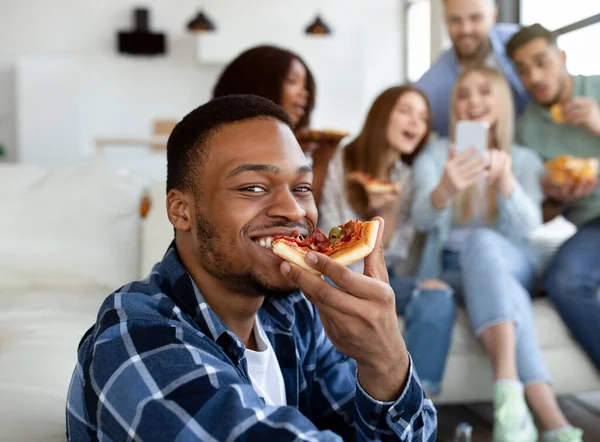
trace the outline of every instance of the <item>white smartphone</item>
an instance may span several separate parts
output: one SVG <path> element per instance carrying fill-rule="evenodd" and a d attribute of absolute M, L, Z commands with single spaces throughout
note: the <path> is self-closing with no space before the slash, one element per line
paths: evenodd
<path fill-rule="evenodd" d="M 489 123 L 485 122 L 471 121 L 458 121 L 456 127 L 455 139 L 456 155 L 460 154 L 471 148 L 475 148 L 483 154 L 487 151 L 488 143 Z"/>

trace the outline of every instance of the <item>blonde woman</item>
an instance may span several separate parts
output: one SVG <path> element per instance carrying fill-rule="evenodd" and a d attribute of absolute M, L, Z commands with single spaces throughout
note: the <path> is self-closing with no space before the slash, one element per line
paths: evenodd
<path fill-rule="evenodd" d="M 457 155 L 450 140 L 440 140 L 427 147 L 414 163 L 413 175 L 415 194 L 412 215 L 414 225 L 428 235 L 420 271 L 420 277 L 440 278 L 450 284 L 464 303 L 476 335 L 480 338 L 492 362 L 495 379 L 494 404 L 495 411 L 494 442 L 537 442 L 537 432 L 527 404 L 538 419 L 544 432 L 542 441 L 582 441 L 582 432 L 570 426 L 557 404 L 535 332 L 529 295 L 536 288 L 538 258 L 528 241 L 530 234 L 542 221 L 540 180 L 544 172 L 543 164 L 534 152 L 513 143 L 513 105 L 509 87 L 502 75 L 492 69 L 479 67 L 464 71 L 455 84 L 451 104 L 451 135 L 459 120 L 486 121 L 490 126 L 488 150 L 482 157 L 473 150 Z"/>

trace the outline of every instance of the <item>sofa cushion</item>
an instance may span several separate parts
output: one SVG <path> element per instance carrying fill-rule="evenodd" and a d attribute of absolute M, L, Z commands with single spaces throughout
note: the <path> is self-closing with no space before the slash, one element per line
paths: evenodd
<path fill-rule="evenodd" d="M 26 290 L 0 291 L 0 382 L 0 440 L 17 442 L 42 441 L 65 441 L 65 407 L 69 383 L 77 360 L 77 347 L 86 330 L 94 324 L 98 310 L 109 292 L 103 289 L 96 288 L 87 290 L 66 291 L 62 290 Z"/>
<path fill-rule="evenodd" d="M 573 341 L 567 329 L 556 310 L 552 306 L 548 299 L 542 298 L 536 298 L 533 302 L 535 327 L 540 345 L 543 350 L 557 348 L 569 347 L 573 345 Z M 462 353 L 483 352 L 483 348 L 474 335 L 470 326 L 470 322 L 465 312 L 461 309 L 457 316 L 457 326 L 454 328 L 452 346 L 452 352 Z"/>
<path fill-rule="evenodd" d="M 558 349 L 573 346 L 574 342 L 567 329 L 556 310 L 552 306 L 548 299 L 542 298 L 536 298 L 533 302 L 535 327 L 540 345 L 543 350 Z M 456 323 L 453 330 L 453 334 L 450 352 L 453 354 L 464 354 L 479 353 L 484 354 L 484 349 L 473 333 L 468 316 L 462 308 L 458 310 Z M 399 318 L 401 328 L 403 329 L 403 319 Z"/>
<path fill-rule="evenodd" d="M 76 288 L 99 286 L 114 289 L 125 283 L 138 277 L 140 233 L 139 205 L 143 189 L 141 181 L 131 174 L 100 167 L 62 166 L 1 165 L 0 170 L 0 253 L 0 288 Z"/>

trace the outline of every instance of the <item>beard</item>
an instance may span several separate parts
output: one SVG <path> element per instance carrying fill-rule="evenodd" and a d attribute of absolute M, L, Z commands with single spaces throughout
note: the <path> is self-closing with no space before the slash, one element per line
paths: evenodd
<path fill-rule="evenodd" d="M 554 97 L 547 103 L 541 103 L 544 105 L 548 107 L 560 102 L 562 96 L 564 92 L 567 87 L 567 79 L 561 76 L 560 80 L 559 81 L 559 85 L 556 93 Z"/>
<path fill-rule="evenodd" d="M 295 294 L 299 290 L 282 290 L 272 285 L 261 275 L 255 272 L 250 268 L 238 270 L 234 268 L 233 259 L 239 255 L 234 238 L 225 239 L 211 223 L 201 215 L 197 207 L 196 234 L 199 242 L 198 249 L 201 264 L 211 275 L 224 282 L 230 289 L 254 296 L 262 296 L 273 299 L 283 299 Z"/>
<path fill-rule="evenodd" d="M 483 63 L 492 50 L 491 43 L 488 38 L 482 38 L 479 42 L 474 50 L 470 52 L 466 53 L 461 51 L 459 45 L 455 44 L 454 46 L 456 51 L 457 57 L 461 62 L 466 63 L 467 67 Z"/>

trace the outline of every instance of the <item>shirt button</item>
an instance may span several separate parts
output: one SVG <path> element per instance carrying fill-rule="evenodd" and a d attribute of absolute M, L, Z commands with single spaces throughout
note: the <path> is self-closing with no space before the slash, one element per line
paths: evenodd
<path fill-rule="evenodd" d="M 391 420 L 392 420 L 393 423 L 398 423 L 401 418 L 400 415 L 396 414 L 398 415 L 393 416 Z"/>

